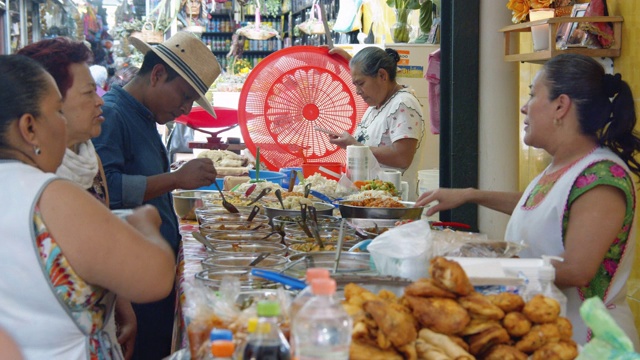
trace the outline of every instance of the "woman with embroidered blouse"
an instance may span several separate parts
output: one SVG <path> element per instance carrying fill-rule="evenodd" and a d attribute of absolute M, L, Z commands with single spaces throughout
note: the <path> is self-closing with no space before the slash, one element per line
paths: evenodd
<path fill-rule="evenodd" d="M 21 55 L 0 55 L 0 189 L 0 210 L 4 214 L 0 219 L 0 295 L 0 328 L 5 329 L 18 345 L 25 359 L 122 359 L 123 355 L 113 333 L 105 330 L 105 324 L 113 310 L 116 295 L 140 304 L 164 298 L 172 289 L 174 277 L 174 254 L 159 231 L 161 221 L 158 211 L 150 206 L 139 207 L 123 221 L 82 187 L 54 174 L 61 164 L 67 148 L 67 127 L 62 96 L 52 76 L 37 61 Z"/>
<path fill-rule="evenodd" d="M 557 286 L 562 289 L 568 300 L 567 314 L 573 325 L 574 340 L 579 344 L 585 344 L 592 336 L 578 313 L 583 299 L 597 296 L 602 299 L 613 317 L 634 343 L 636 351 L 640 349 L 633 316 L 626 301 L 626 285 L 634 259 L 636 193 L 632 175 L 640 175 L 640 164 L 634 157 L 640 148 L 640 140 L 634 132 L 636 121 L 633 97 L 629 85 L 618 75 L 605 74 L 601 65 L 591 58 L 582 55 L 564 54 L 550 59 L 534 78 L 528 102 L 520 110 L 525 115 L 524 144 L 546 150 L 553 157 L 547 168 L 531 182 L 523 193 L 498 192 L 473 189 L 439 189 L 425 193 L 417 200 L 417 205 L 424 205 L 437 201 L 427 212 L 429 216 L 439 211 L 450 209 L 466 203 L 475 203 L 511 215 L 505 234 L 506 241 L 523 242 L 528 246 L 519 255 L 524 258 L 539 258 L 543 255 L 556 255 L 564 258 L 564 262 L 554 262 Z"/>
<path fill-rule="evenodd" d="M 353 83 L 356 87 L 356 91 L 369 106 L 362 119 L 358 125 L 353 136 L 347 132 L 337 135 L 329 135 L 331 143 L 344 148 L 350 145 L 365 145 L 369 147 L 382 168 L 395 169 L 400 170 L 403 174 L 403 180 L 409 182 L 411 189 L 415 189 L 417 168 L 414 158 L 423 136 L 424 123 L 421 105 L 411 89 L 402 86 L 396 82 L 397 67 L 400 57 L 397 51 L 391 48 L 383 49 L 376 47 L 367 47 L 359 51 L 351 59 L 344 49 L 337 47 L 330 50 L 330 54 L 337 54 L 351 60 L 349 64 Z"/>

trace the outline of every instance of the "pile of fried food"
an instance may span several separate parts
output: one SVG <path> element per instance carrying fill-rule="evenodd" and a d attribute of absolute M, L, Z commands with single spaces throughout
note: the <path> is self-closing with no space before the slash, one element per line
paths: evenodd
<path fill-rule="evenodd" d="M 518 295 L 507 292 L 485 296 L 475 291 L 462 267 L 456 262 L 437 256 L 431 262 L 429 270 L 431 278 L 421 279 L 406 287 L 404 295 L 399 298 L 393 293 L 382 289 L 377 295 L 355 284 L 348 284 L 344 289 L 345 299 L 343 305 L 354 321 L 350 359 L 359 360 L 396 359 L 455 360 L 483 359 L 519 360 L 534 359 L 557 360 L 574 359 L 578 355 L 577 346 L 572 340 L 572 326 L 569 320 L 560 316 L 560 304 L 555 300 L 538 294 L 527 303 Z"/>

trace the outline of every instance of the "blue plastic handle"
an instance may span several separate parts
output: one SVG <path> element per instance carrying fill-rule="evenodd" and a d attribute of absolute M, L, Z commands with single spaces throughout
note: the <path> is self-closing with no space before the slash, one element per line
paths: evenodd
<path fill-rule="evenodd" d="M 254 276 L 260 277 L 265 279 L 281 283 L 288 286 L 294 290 L 300 290 L 304 289 L 307 285 L 305 282 L 293 277 L 285 275 L 275 272 L 263 269 L 253 268 L 250 273 Z"/>
<path fill-rule="evenodd" d="M 326 195 L 319 192 L 315 190 L 310 190 L 310 194 L 326 203 L 335 207 L 334 201 L 337 201 L 335 200 L 330 198 Z"/>

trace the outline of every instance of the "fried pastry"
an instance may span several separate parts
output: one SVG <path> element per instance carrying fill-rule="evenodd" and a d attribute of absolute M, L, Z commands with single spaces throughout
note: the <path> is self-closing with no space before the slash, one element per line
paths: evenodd
<path fill-rule="evenodd" d="M 547 323 L 552 323 L 556 321 L 560 313 L 560 305 L 557 300 L 538 294 L 526 303 L 522 312 L 531 321 L 538 324 Z"/>
<path fill-rule="evenodd" d="M 422 360 L 452 360 L 452 358 L 447 355 L 444 351 L 438 347 L 427 342 L 419 338 L 416 341 L 415 347 L 417 354 L 418 358 Z"/>
<path fill-rule="evenodd" d="M 504 328 L 500 327 L 492 327 L 482 332 L 472 336 L 468 339 L 469 345 L 469 352 L 474 355 L 479 355 L 486 351 L 493 346 L 499 344 L 507 344 L 510 340 L 510 336 Z"/>
<path fill-rule="evenodd" d="M 523 314 L 519 312 L 511 312 L 506 315 L 502 321 L 503 326 L 511 336 L 516 337 L 521 337 L 528 333 L 531 329 L 532 325 L 528 318 Z"/>
<path fill-rule="evenodd" d="M 486 295 L 486 298 L 492 303 L 497 306 L 501 309 L 506 313 L 516 311 L 520 312 L 524 306 L 526 304 L 520 295 L 519 295 L 508 292 L 504 292 L 496 294 Z"/>
<path fill-rule="evenodd" d="M 560 342 L 551 343 L 547 343 L 537 350 L 532 354 L 532 360 L 571 360 L 575 359 L 578 355 L 578 351 L 575 342 L 560 341 Z"/>
<path fill-rule="evenodd" d="M 456 298 L 456 294 L 453 293 L 438 286 L 433 279 L 428 279 L 424 278 L 416 281 L 405 287 L 405 295 L 428 297 L 438 297 L 454 299 Z"/>
<path fill-rule="evenodd" d="M 430 262 L 429 272 L 435 283 L 447 290 L 459 295 L 465 296 L 472 292 L 473 288 L 465 272 L 459 263 L 445 259 L 444 257 L 435 257 Z"/>
<path fill-rule="evenodd" d="M 467 352 L 469 351 L 469 346 L 468 344 L 462 337 L 453 335 L 448 335 L 449 339 L 459 346 Z"/>
<path fill-rule="evenodd" d="M 512 346 L 502 344 L 498 344 L 493 346 L 479 358 L 485 360 L 527 360 L 528 356 L 524 353 L 518 350 Z"/>
<path fill-rule="evenodd" d="M 560 333 L 556 324 L 546 324 L 536 325 L 532 327 L 530 332 L 523 336 L 521 340 L 516 343 L 515 347 L 519 350 L 526 353 L 532 353 L 548 343 L 558 342 L 560 339 Z"/>
<path fill-rule="evenodd" d="M 468 295 L 458 299 L 458 303 L 469 312 L 470 316 L 488 320 L 499 320 L 503 318 L 505 314 L 499 307 L 493 304 L 483 295 L 477 292 L 473 292 Z"/>
<path fill-rule="evenodd" d="M 470 317 L 465 309 L 455 301 L 451 299 L 439 298 L 427 298 L 411 296 L 405 296 L 413 312 L 413 314 L 422 325 L 435 331 L 444 334 L 454 334 L 458 333 L 464 329 L 470 321 Z"/>
<path fill-rule="evenodd" d="M 568 318 L 562 317 L 558 317 L 556 324 L 559 330 L 561 340 L 570 341 L 572 341 L 573 331 L 572 325 Z"/>
<path fill-rule="evenodd" d="M 417 331 L 415 327 L 414 322 L 410 314 L 400 311 L 389 305 L 384 301 L 378 300 L 364 302 L 364 310 L 371 315 L 376 322 L 380 331 L 384 333 L 391 343 L 398 348 L 414 341 L 417 337 Z"/>
<path fill-rule="evenodd" d="M 415 340 L 410 343 L 409 343 L 397 348 L 398 352 L 400 352 L 405 360 L 417 360 L 418 358 Z"/>
<path fill-rule="evenodd" d="M 402 355 L 398 354 L 394 349 L 390 349 L 384 350 L 378 348 L 378 347 L 356 341 L 352 341 L 349 352 L 349 359 L 354 360 L 403 360 Z"/>
<path fill-rule="evenodd" d="M 446 335 L 441 334 L 430 330 L 426 328 L 422 328 L 419 333 L 419 340 L 421 340 L 444 351 L 444 353 L 452 359 L 461 360 L 470 360 L 475 358 L 461 347 L 454 341 Z"/>
<path fill-rule="evenodd" d="M 362 287 L 352 283 L 348 283 L 344 288 L 345 303 L 347 303 L 361 308 L 363 303 L 368 300 L 375 300 L 379 298 L 374 294 L 368 290 Z"/>
<path fill-rule="evenodd" d="M 489 320 L 478 318 L 472 318 L 468 325 L 458 335 L 464 336 L 468 336 L 476 334 L 488 329 L 492 327 L 501 327 L 501 324 L 497 321 L 493 320 Z"/>

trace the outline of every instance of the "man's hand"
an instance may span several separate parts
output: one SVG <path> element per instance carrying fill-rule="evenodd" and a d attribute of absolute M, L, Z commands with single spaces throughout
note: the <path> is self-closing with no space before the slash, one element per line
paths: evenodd
<path fill-rule="evenodd" d="M 216 170 L 211 159 L 205 158 L 199 158 L 189 161 L 172 174 L 176 177 L 177 188 L 188 190 L 194 189 L 205 186 L 209 186 L 216 180 L 217 174 Z"/>

